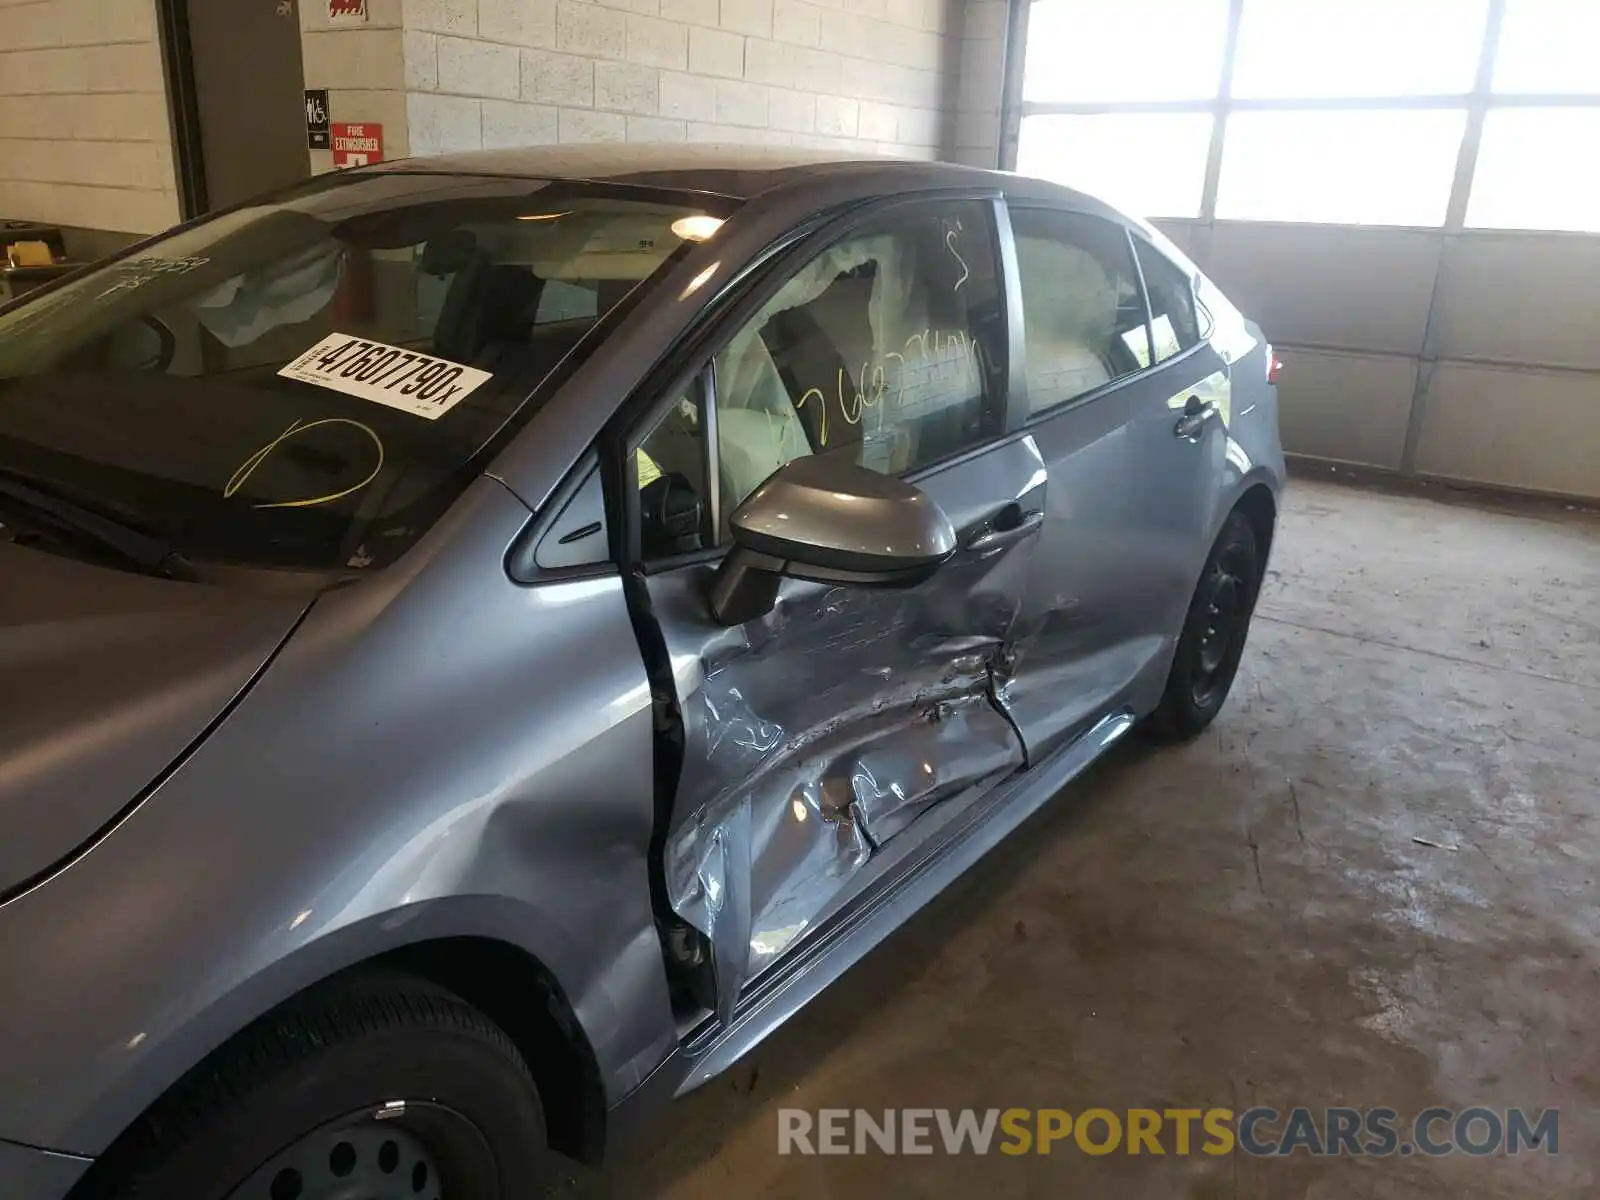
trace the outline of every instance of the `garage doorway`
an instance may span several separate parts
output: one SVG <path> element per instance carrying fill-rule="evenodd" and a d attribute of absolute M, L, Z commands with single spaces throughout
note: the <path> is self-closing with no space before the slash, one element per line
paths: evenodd
<path fill-rule="evenodd" d="M 304 78 L 298 5 L 304 0 L 159 0 L 176 137 L 177 165 L 185 217 L 192 217 L 246 200 L 257 194 L 300 181 L 310 175 L 304 112 Z"/>

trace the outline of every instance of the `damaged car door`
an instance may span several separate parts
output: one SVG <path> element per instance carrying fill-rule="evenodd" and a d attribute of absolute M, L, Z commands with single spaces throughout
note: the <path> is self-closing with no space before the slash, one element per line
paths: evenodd
<path fill-rule="evenodd" d="M 935 807 L 974 799 L 1025 763 L 1022 742 L 992 698 L 992 674 L 1012 635 L 1044 510 L 1046 473 L 1031 438 L 1006 437 L 1011 368 L 993 201 L 896 203 L 794 249 L 737 304 L 697 381 L 639 427 L 626 460 L 637 475 L 648 618 L 670 672 L 679 760 L 663 856 L 667 899 L 713 967 L 714 991 L 700 1000 L 727 1020 L 745 985 L 853 897 L 862 868 L 893 839 L 917 837 L 917 821 Z M 953 553 L 929 578 L 908 588 L 783 578 L 769 607 L 737 623 L 719 623 L 707 598 L 734 511 L 773 472 L 804 455 L 836 455 L 875 471 L 908 478 L 943 510 L 955 535 Z"/>

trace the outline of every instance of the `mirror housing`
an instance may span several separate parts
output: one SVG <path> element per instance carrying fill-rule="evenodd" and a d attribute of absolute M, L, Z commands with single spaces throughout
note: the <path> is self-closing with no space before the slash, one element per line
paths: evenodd
<path fill-rule="evenodd" d="M 816 455 L 797 458 L 766 479 L 730 517 L 733 547 L 720 566 L 710 589 L 711 614 L 723 625 L 741 624 L 772 609 L 781 577 L 847 585 L 891 588 L 915 586 L 928 578 L 956 552 L 956 537 L 950 520 L 934 500 L 914 485 L 860 466 L 839 455 Z"/>

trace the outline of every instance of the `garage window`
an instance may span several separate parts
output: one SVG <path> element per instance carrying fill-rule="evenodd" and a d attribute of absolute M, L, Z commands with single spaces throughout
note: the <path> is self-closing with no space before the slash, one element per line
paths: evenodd
<path fill-rule="evenodd" d="M 1018 171 L 1071 186 L 1111 203 L 1129 214 L 1195 218 L 1201 209 L 1206 163 L 1212 136 L 1213 119 L 1205 113 L 1110 113 L 1106 114 L 1049 114 L 1028 117 L 1022 124 L 1018 155 Z"/>
<path fill-rule="evenodd" d="M 1436 226 L 1445 218 L 1466 118 L 1466 109 L 1409 111 L 1237 112 L 1228 118 L 1216 213 L 1221 218 L 1352 224 Z"/>
<path fill-rule="evenodd" d="M 1134 101 L 1204 99 L 1216 94 L 1221 74 L 1228 13 L 1226 0 L 1034 0 L 1029 15 L 1024 95 L 1027 101 Z M 1104 52 L 1114 45 L 1120 53 Z"/>
<path fill-rule="evenodd" d="M 1600 206 L 1586 170 L 1600 125 L 1600 80 L 1594 50 L 1600 39 L 1600 0 L 1118 0 L 1034 0 L 1030 10 L 1017 169 L 1089 192 L 1145 217 L 1416 227 L 1477 227 L 1600 232 Z"/>
<path fill-rule="evenodd" d="M 1600 71 L 1596 65 L 1596 47 L 1600 45 L 1600 5 L 1593 0 L 1507 0 L 1495 59 L 1493 89 L 1496 93 L 1589 94 L 1600 92 Z"/>
<path fill-rule="evenodd" d="M 1487 112 L 1466 217 L 1468 226 L 1516 229 L 1545 229 L 1600 233 L 1600 193 L 1596 189 L 1592 152 L 1578 148 L 1600 146 L 1600 108 L 1528 108 Z"/>
<path fill-rule="evenodd" d="M 1249 0 L 1243 8 L 1231 91 L 1235 97 L 1271 99 L 1393 97 L 1466 93 L 1472 87 L 1486 21 L 1486 0 Z"/>
<path fill-rule="evenodd" d="M 1207 111 L 1181 111 L 1216 97 L 1221 80 L 1229 10 L 1228 0 L 1034 0 L 1029 10 L 1024 79 L 1024 110 L 1016 169 L 1103 197 L 1128 212 L 1147 216 L 1198 217 L 1215 121 Z M 1120 104 L 1148 108 L 1153 104 L 1172 105 L 1173 111 L 1114 111 Z"/>

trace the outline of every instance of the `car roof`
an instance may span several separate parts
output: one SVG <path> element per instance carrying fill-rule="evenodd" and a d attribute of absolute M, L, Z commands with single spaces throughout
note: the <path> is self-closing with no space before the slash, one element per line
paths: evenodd
<path fill-rule="evenodd" d="M 396 160 L 360 169 L 364 172 L 449 173 L 602 182 L 716 194 L 738 200 L 749 200 L 781 186 L 839 181 L 841 175 L 854 176 L 857 183 L 878 185 L 884 195 L 897 191 L 963 186 L 1014 189 L 1020 177 L 951 163 L 867 156 L 850 152 L 742 146 L 626 144 L 532 147 L 470 152 Z M 1064 194 L 1073 194 L 1038 181 L 1026 180 L 1028 191 L 1036 185 Z"/>

